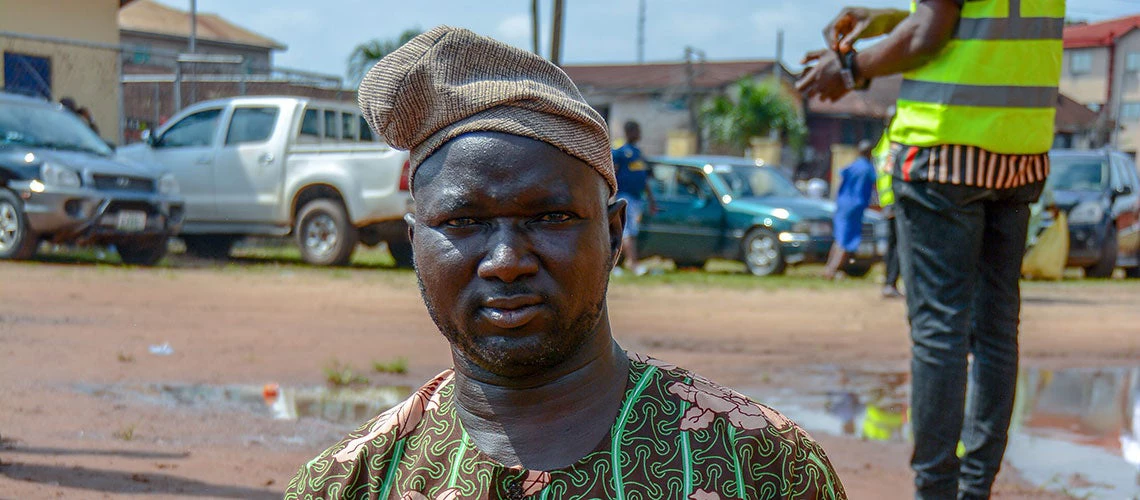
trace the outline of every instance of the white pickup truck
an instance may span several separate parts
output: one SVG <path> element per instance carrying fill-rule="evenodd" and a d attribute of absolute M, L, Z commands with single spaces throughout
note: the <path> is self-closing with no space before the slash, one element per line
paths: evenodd
<path fill-rule="evenodd" d="M 294 97 L 238 97 L 198 103 L 184 110 L 151 134 L 144 134 L 144 142 L 120 148 L 118 155 L 160 167 L 177 177 L 185 203 L 185 218 L 181 233 L 188 252 L 204 257 L 225 258 L 236 241 L 246 236 L 295 236 L 306 262 L 319 265 L 346 265 L 358 243 L 373 245 L 385 240 L 398 265 L 411 266 L 411 249 L 403 216 L 412 208 L 407 184 L 408 152 L 394 149 L 373 134 L 356 107 L 351 104 Z"/>

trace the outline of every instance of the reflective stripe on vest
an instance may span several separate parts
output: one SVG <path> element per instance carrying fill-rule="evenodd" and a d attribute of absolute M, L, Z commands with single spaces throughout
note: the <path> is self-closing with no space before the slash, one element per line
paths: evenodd
<path fill-rule="evenodd" d="M 891 141 L 914 146 L 931 146 L 945 144 L 972 145 L 994 152 L 1008 154 L 1035 154 L 1047 151 L 1052 146 L 1054 119 L 1061 68 L 1064 0 L 966 0 L 954 35 L 938 55 L 924 66 L 906 74 L 901 87 L 896 118 L 890 130 Z M 912 0 L 912 12 L 917 7 Z"/>

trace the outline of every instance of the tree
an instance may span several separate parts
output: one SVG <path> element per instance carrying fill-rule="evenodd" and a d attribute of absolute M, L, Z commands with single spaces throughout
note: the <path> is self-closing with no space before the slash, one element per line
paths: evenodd
<path fill-rule="evenodd" d="M 729 87 L 726 94 L 717 96 L 707 103 L 701 114 L 701 120 L 710 140 L 742 150 L 749 146 L 752 137 L 767 136 L 774 130 L 782 134 L 790 146 L 798 150 L 803 147 L 807 134 L 807 127 L 799 107 L 794 100 L 776 80 L 761 82 L 746 78 Z"/>
<path fill-rule="evenodd" d="M 380 39 L 374 39 L 356 46 L 348 58 L 348 66 L 347 75 L 352 82 L 359 82 L 371 67 L 381 59 L 401 46 L 422 33 L 422 30 L 417 27 L 403 31 L 397 38 L 384 40 Z"/>

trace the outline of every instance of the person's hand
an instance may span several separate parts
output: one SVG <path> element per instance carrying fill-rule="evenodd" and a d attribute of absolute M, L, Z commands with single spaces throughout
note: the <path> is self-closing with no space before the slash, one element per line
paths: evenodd
<path fill-rule="evenodd" d="M 842 78 L 842 66 L 836 53 L 830 50 L 819 50 L 807 54 L 801 64 L 815 62 L 796 83 L 796 90 L 807 98 L 818 97 L 825 102 L 839 100 L 849 91 Z"/>
<path fill-rule="evenodd" d="M 840 13 L 824 30 L 823 34 L 827 47 L 841 54 L 852 50 L 854 43 L 860 39 L 877 37 L 888 33 L 906 17 L 908 13 L 893 9 L 871 9 L 856 7 L 849 7 L 843 9 Z"/>

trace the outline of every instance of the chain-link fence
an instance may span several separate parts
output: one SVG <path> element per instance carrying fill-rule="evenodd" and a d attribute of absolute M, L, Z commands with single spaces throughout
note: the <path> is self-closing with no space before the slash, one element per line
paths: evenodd
<path fill-rule="evenodd" d="M 72 100 L 78 108 L 87 108 L 102 136 L 122 144 L 139 140 L 142 131 L 158 127 L 182 108 L 204 100 L 250 95 L 289 95 L 338 100 L 355 100 L 355 92 L 345 89 L 339 76 L 251 64 L 239 57 L 201 53 L 191 54 L 142 46 L 95 43 L 69 39 L 0 31 L 0 52 L 3 56 L 0 90 L 38 97 L 57 102 L 65 98 Z"/>

